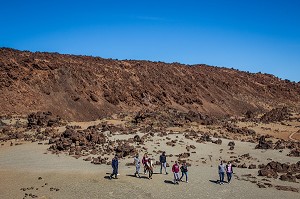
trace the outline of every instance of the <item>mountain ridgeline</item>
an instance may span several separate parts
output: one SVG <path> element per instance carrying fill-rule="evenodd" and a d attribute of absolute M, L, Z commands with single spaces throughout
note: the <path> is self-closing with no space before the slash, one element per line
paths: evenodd
<path fill-rule="evenodd" d="M 68 120 L 81 120 L 85 121 L 92 120 L 116 113 L 138 112 L 140 110 L 150 110 L 154 111 L 172 109 L 184 112 L 193 111 L 215 116 L 221 116 L 228 115 L 239 116 L 244 114 L 248 111 L 261 112 L 280 106 L 288 106 L 298 108 L 300 104 L 300 84 L 286 80 L 282 80 L 272 75 L 258 73 L 254 74 L 231 69 L 202 65 L 187 65 L 176 63 L 168 63 L 134 60 L 119 60 L 105 59 L 97 57 L 68 55 L 55 53 L 21 51 L 7 48 L 0 48 L 0 115 L 15 114 L 27 114 L 38 111 L 49 111 Z"/>

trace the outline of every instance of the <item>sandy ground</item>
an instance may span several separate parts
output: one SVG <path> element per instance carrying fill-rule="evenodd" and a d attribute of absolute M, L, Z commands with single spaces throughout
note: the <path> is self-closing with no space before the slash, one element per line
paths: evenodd
<path fill-rule="evenodd" d="M 258 124 L 250 122 L 239 122 L 237 125 L 240 127 L 247 127 L 247 128 L 255 130 L 256 132 L 262 135 L 271 135 L 275 137 L 276 138 L 283 139 L 287 140 L 300 141 L 300 137 L 296 132 L 300 130 L 300 122 L 299 122 L 288 121 L 284 123 L 287 125 L 282 125 L 282 124 L 278 122 L 277 123 L 261 124 L 263 123 Z"/>
<path fill-rule="evenodd" d="M 175 155 L 186 151 L 185 146 L 192 144 L 196 146 L 195 153 L 191 153 L 190 161 L 192 165 L 189 169 L 189 183 L 182 182 L 179 186 L 171 183 L 173 179 L 172 174 L 166 175 L 158 174 L 159 167 L 155 168 L 155 173 L 152 180 L 147 179 L 143 174 L 141 179 L 133 177 L 134 168 L 125 166 L 125 162 L 132 162 L 132 158 L 121 160 L 119 171 L 120 175 L 118 180 L 111 180 L 107 179 L 108 174 L 111 170 L 110 166 L 106 165 L 94 165 L 81 159 L 75 159 L 64 154 L 56 155 L 47 152 L 48 145 L 39 145 L 36 143 L 29 143 L 10 147 L 7 142 L 4 146 L 0 146 L 0 198 L 23 198 L 25 193 L 37 195 L 40 198 L 150 198 L 245 198 L 300 198 L 300 193 L 279 191 L 274 188 L 260 189 L 255 184 L 248 181 L 233 179 L 232 184 L 219 185 L 214 182 L 218 179 L 217 165 L 220 158 L 229 160 L 231 156 L 236 156 L 248 153 L 253 157 L 253 161 L 245 160 L 246 164 L 254 163 L 258 164 L 263 163 L 268 163 L 272 160 L 291 163 L 299 161 L 299 158 L 292 158 L 285 155 L 289 152 L 287 151 L 280 152 L 271 150 L 266 151 L 260 150 L 254 150 L 254 144 L 235 141 L 236 145 L 233 155 L 228 150 L 228 145 L 229 140 L 223 140 L 222 146 L 211 143 L 197 143 L 194 141 L 185 139 L 182 134 L 167 135 L 172 139 L 182 140 L 182 144 L 177 143 L 175 147 L 167 146 L 165 137 L 154 137 L 153 141 L 145 143 L 149 152 L 157 161 L 159 154 L 154 154 L 153 150 L 164 150 L 169 154 Z M 240 169 L 236 168 L 235 172 L 241 179 L 243 174 L 251 174 L 256 177 L 258 170 Z M 300 188 L 299 183 L 289 183 L 271 179 L 271 184 L 276 185 L 288 185 L 296 188 Z M 117 138 L 124 138 L 133 137 L 133 135 L 122 135 Z M 33 187 L 33 189 L 22 191 L 21 188 L 30 188 Z M 175 157 L 168 158 L 169 163 L 175 159 Z M 50 191 L 51 187 L 59 190 Z M 206 164 L 201 162 L 205 160 Z M 39 176 L 43 178 L 38 180 Z M 212 156 L 211 161 L 209 156 Z"/>

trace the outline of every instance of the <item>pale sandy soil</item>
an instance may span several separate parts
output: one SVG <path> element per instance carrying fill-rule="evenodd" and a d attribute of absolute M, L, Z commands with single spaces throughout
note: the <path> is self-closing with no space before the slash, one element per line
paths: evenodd
<path fill-rule="evenodd" d="M 217 165 L 220 158 L 229 160 L 231 156 L 236 156 L 248 153 L 255 159 L 245 161 L 246 164 L 254 163 L 257 164 L 270 162 L 270 158 L 276 161 L 293 163 L 299 161 L 299 158 L 292 158 L 285 155 L 289 152 L 285 150 L 281 153 L 271 150 L 254 150 L 255 144 L 239 142 L 236 141 L 236 146 L 233 154 L 228 153 L 228 145 L 229 140 L 223 140 L 222 146 L 211 143 L 197 143 L 194 141 L 185 139 L 182 134 L 173 134 L 166 136 L 175 139 L 182 140 L 181 146 L 178 141 L 175 147 L 168 146 L 165 144 L 168 140 L 164 137 L 154 137 L 153 141 L 145 143 L 149 153 L 157 160 L 160 154 L 154 154 L 153 150 L 164 150 L 169 154 L 176 155 L 180 153 L 186 152 L 186 144 L 192 144 L 196 146 L 195 153 L 191 153 L 190 161 L 192 165 L 189 169 L 189 183 L 182 182 L 180 185 L 174 185 L 170 183 L 173 179 L 172 174 L 167 175 L 155 174 L 152 180 L 149 180 L 144 177 L 140 179 L 131 176 L 134 172 L 134 168 L 125 166 L 125 162 L 132 162 L 132 158 L 121 160 L 119 171 L 120 175 L 118 180 L 110 180 L 105 177 L 112 169 L 107 165 L 94 165 L 81 159 L 75 159 L 64 154 L 54 155 L 50 153 L 46 154 L 48 145 L 39 145 L 36 143 L 29 143 L 17 146 L 10 147 L 7 142 L 4 146 L 0 146 L 0 198 L 22 198 L 27 194 L 31 193 L 36 195 L 40 198 L 60 198 L 64 199 L 73 198 L 215 198 L 270 198 L 274 199 L 278 198 L 300 198 L 300 193 L 280 191 L 273 188 L 259 189 L 256 184 L 241 180 L 233 179 L 232 184 L 218 185 L 214 183 L 218 178 L 217 169 Z M 251 174 L 256 177 L 258 170 L 240 169 L 235 168 L 235 173 L 240 177 L 244 174 Z M 300 188 L 299 183 L 289 183 L 271 179 L 273 185 L 288 185 L 296 188 Z M 127 139 L 135 135 L 120 135 L 110 139 Z M 35 190 L 30 190 L 22 191 L 21 188 L 28 188 L 33 186 Z M 59 188 L 59 191 L 50 191 L 50 187 Z M 175 157 L 168 158 L 169 163 L 175 159 Z M 155 167 L 155 172 L 159 172 L 159 167 Z M 201 162 L 206 160 L 206 164 Z M 42 180 L 37 179 L 42 176 Z M 209 156 L 212 156 L 211 161 Z"/>
<path fill-rule="evenodd" d="M 252 129 L 256 131 L 256 133 L 263 135 L 271 135 L 275 137 L 276 138 L 288 140 L 290 140 L 290 135 L 300 130 L 300 122 L 285 122 L 286 125 L 283 125 L 279 123 L 261 124 L 263 123 L 257 124 L 250 122 L 239 122 L 237 125 L 240 127 L 246 127 L 250 129 Z M 294 137 L 293 135 L 293 139 L 296 140 L 300 141 L 300 137 L 295 135 Z"/>

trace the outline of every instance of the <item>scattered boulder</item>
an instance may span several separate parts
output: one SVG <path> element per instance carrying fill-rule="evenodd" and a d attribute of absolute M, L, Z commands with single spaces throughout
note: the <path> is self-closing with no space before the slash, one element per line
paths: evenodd
<path fill-rule="evenodd" d="M 115 149 L 115 151 L 118 157 L 120 158 L 128 156 L 135 156 L 133 155 L 137 154 L 137 152 L 135 148 L 133 147 L 135 146 L 130 145 L 127 143 L 122 143 L 124 144 L 119 144 Z"/>
<path fill-rule="evenodd" d="M 238 165 L 238 168 L 247 168 L 247 165 L 244 163 L 240 165 Z"/>
<path fill-rule="evenodd" d="M 281 108 L 277 108 L 273 109 L 270 111 L 264 114 L 260 119 L 260 121 L 264 123 L 275 122 L 281 122 L 281 121 L 289 119 L 291 115 L 289 109 L 287 107 L 283 107 Z"/>
<path fill-rule="evenodd" d="M 261 136 L 259 139 L 259 141 L 258 145 L 256 145 L 255 149 L 271 149 L 273 148 L 273 144 L 272 141 L 266 141 L 266 137 L 265 136 Z"/>
<path fill-rule="evenodd" d="M 190 157 L 190 153 L 185 153 L 187 152 L 183 153 L 182 153 L 176 156 L 180 159 L 182 159 Z"/>
<path fill-rule="evenodd" d="M 205 133 L 196 141 L 200 143 L 205 142 L 212 142 L 212 140 L 209 134 L 207 133 Z"/>
<path fill-rule="evenodd" d="M 269 178 L 278 178 L 278 176 L 277 172 L 274 171 L 270 169 L 262 169 L 264 170 L 259 170 L 258 173 L 259 176 L 263 176 Z"/>
<path fill-rule="evenodd" d="M 138 143 L 142 142 L 142 140 L 139 135 L 135 135 L 133 139 L 134 139 L 134 142 L 140 142 Z"/>
<path fill-rule="evenodd" d="M 295 157 L 300 157 L 300 148 L 296 148 L 296 149 L 291 150 L 289 154 L 288 155 L 288 156 Z"/>
<path fill-rule="evenodd" d="M 222 144 L 222 140 L 220 139 L 216 139 L 218 140 L 212 141 L 212 143 L 220 145 Z"/>
<path fill-rule="evenodd" d="M 294 182 L 296 182 L 296 177 L 288 173 L 288 174 L 281 175 L 279 179 L 283 181 Z"/>
<path fill-rule="evenodd" d="M 28 124 L 28 128 L 47 127 L 59 126 L 61 123 L 61 118 L 57 116 L 53 116 L 51 112 L 36 112 L 38 113 L 33 113 L 29 114 L 27 118 Z"/>
<path fill-rule="evenodd" d="M 239 134 L 243 135 L 248 136 L 256 135 L 256 132 L 254 130 L 246 128 L 247 127 L 240 128 L 230 124 L 226 124 L 224 127 L 226 128 L 228 132 L 236 134 Z"/>
<path fill-rule="evenodd" d="M 289 186 L 282 186 L 278 185 L 274 187 L 278 190 L 289 191 L 295 192 L 299 192 L 299 190 L 300 189 Z"/>
<path fill-rule="evenodd" d="M 228 144 L 228 146 L 232 147 L 233 146 L 234 147 L 235 146 L 235 142 L 234 141 L 230 141 Z"/>
<path fill-rule="evenodd" d="M 252 164 L 250 164 L 248 168 L 249 169 L 256 169 L 258 167 L 256 165 Z"/>

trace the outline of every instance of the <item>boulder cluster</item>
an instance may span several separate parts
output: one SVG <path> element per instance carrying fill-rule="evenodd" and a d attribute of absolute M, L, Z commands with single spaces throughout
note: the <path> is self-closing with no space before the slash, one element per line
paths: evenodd
<path fill-rule="evenodd" d="M 28 128 L 45 127 L 53 127 L 61 125 L 61 119 L 59 116 L 55 116 L 50 112 L 35 112 L 37 113 L 33 113 L 29 114 L 27 118 L 28 122 Z"/>
<path fill-rule="evenodd" d="M 300 179 L 300 161 L 296 162 L 298 163 L 291 164 L 283 163 L 273 161 L 271 162 L 270 162 L 266 165 L 259 165 L 260 170 L 258 171 L 258 175 L 260 176 L 264 176 L 270 178 L 278 178 L 283 181 L 296 182 L 297 182 L 297 179 Z"/>
<path fill-rule="evenodd" d="M 289 152 L 288 156 L 296 157 L 300 157 L 300 142 L 291 141 L 279 140 L 274 143 L 270 140 L 266 140 L 267 137 L 265 136 L 261 136 L 258 141 L 259 141 L 255 148 L 258 149 L 272 149 L 279 150 L 286 149 L 290 149 L 290 154 Z"/>
<path fill-rule="evenodd" d="M 136 154 L 136 150 L 134 146 L 130 144 L 131 142 L 127 140 L 119 140 L 113 141 L 109 140 L 107 134 L 108 132 L 102 130 L 107 129 L 106 125 L 99 125 L 95 126 L 91 126 L 84 130 L 79 130 L 69 127 L 61 134 L 51 138 L 49 141 L 50 146 L 49 150 L 55 153 L 66 152 L 76 158 L 83 156 L 94 155 L 92 156 L 98 155 L 98 157 L 90 157 L 83 159 L 86 161 L 90 161 L 95 164 L 103 164 L 107 163 L 107 157 L 103 157 L 109 155 L 116 154 L 120 158 Z"/>
<path fill-rule="evenodd" d="M 275 122 L 280 122 L 284 120 L 288 120 L 290 118 L 291 114 L 288 108 L 287 107 L 283 107 L 281 108 L 277 108 L 273 109 L 270 111 L 264 114 L 260 119 L 260 121 L 264 123 Z"/>

